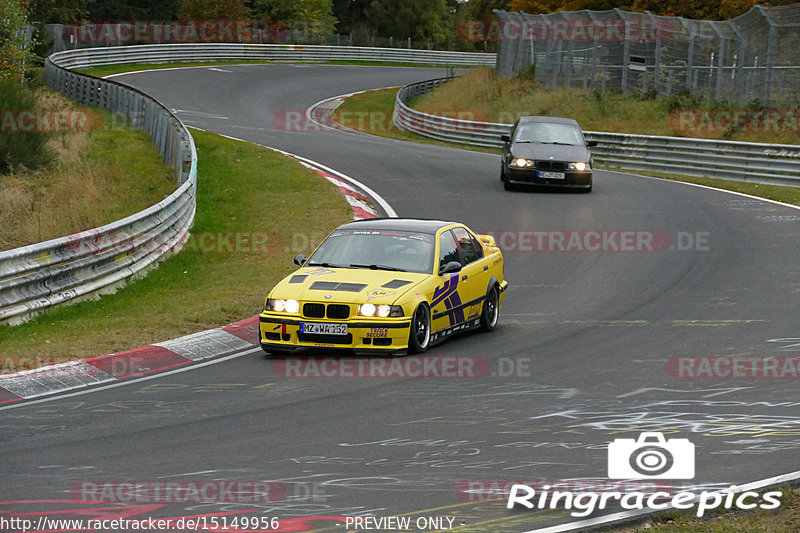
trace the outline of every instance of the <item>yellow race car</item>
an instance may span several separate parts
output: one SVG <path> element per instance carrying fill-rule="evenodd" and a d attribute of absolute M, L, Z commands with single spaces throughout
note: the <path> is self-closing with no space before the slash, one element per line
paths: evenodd
<path fill-rule="evenodd" d="M 359 354 L 391 354 L 420 353 L 454 333 L 476 328 L 491 331 L 495 329 L 507 284 L 504 278 L 503 257 L 492 236 L 475 234 L 462 224 L 436 220 L 386 218 L 354 221 L 338 227 L 316 249 L 310 257 L 299 255 L 293 259 L 301 268 L 278 283 L 267 295 L 264 311 L 260 315 L 260 344 L 268 354 L 286 353 L 296 348 L 340 348 L 354 351 Z"/>

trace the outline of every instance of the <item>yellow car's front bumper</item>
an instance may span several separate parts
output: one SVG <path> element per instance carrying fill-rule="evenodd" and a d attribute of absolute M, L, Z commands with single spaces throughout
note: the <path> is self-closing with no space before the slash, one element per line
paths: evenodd
<path fill-rule="evenodd" d="M 410 317 L 377 319 L 364 317 L 345 320 L 305 319 L 298 317 L 287 318 L 286 314 L 266 312 L 260 314 L 260 342 L 263 349 L 269 353 L 288 352 L 296 348 L 335 348 L 352 350 L 360 354 L 396 354 L 405 353 L 408 347 L 410 324 Z M 347 324 L 347 334 L 311 334 L 301 331 L 301 323 Z"/>

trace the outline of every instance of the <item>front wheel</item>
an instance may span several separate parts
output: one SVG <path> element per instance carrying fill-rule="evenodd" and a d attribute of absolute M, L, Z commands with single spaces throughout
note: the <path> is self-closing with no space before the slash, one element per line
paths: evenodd
<path fill-rule="evenodd" d="M 410 333 L 409 337 L 408 348 L 409 353 L 416 354 L 422 353 L 426 351 L 430 343 L 431 325 L 431 316 L 430 309 L 425 302 L 419 304 L 415 311 L 411 321 Z"/>
<path fill-rule="evenodd" d="M 480 323 L 482 331 L 491 331 L 495 330 L 499 316 L 499 293 L 497 285 L 492 285 L 488 291 L 485 299 L 482 313 L 480 319 Z"/>

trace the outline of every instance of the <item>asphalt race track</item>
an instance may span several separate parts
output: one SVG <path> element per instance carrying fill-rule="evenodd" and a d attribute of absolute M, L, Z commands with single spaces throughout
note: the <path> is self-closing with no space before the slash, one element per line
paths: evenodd
<path fill-rule="evenodd" d="M 274 118 L 339 94 L 441 77 L 444 69 L 337 66 L 252 65 L 144 72 L 115 78 L 154 95 L 190 125 L 292 152 L 341 171 L 373 188 L 402 216 L 460 220 L 477 231 L 494 233 L 505 250 L 505 274 L 510 284 L 496 332 L 455 338 L 428 351 L 427 358 L 476 363 L 483 371 L 446 377 L 405 375 L 391 378 L 296 377 L 255 349 L 227 361 L 113 388 L 0 411 L 0 510 L 52 516 L 99 517 L 123 507 L 130 517 L 277 517 L 282 531 L 305 531 L 299 523 L 315 525 L 314 531 L 346 531 L 343 517 L 412 517 L 411 531 L 437 531 L 449 528 L 461 531 L 518 532 L 577 520 L 564 510 L 506 510 L 503 494 L 489 490 L 517 480 L 533 485 L 607 486 L 607 444 L 648 430 L 695 444 L 695 479 L 662 482 L 673 488 L 722 488 L 800 470 L 800 396 L 796 379 L 677 376 L 678 357 L 747 356 L 799 357 L 800 213 L 795 209 L 734 194 L 614 172 L 597 171 L 591 195 L 502 190 L 497 155 L 334 131 L 278 131 Z M 184 488 L 204 483 L 269 483 L 270 498 L 237 497 L 202 503 L 174 495 L 165 502 L 126 501 L 110 490 L 99 504 L 89 502 L 94 486 L 124 481 L 151 485 L 174 481 Z"/>

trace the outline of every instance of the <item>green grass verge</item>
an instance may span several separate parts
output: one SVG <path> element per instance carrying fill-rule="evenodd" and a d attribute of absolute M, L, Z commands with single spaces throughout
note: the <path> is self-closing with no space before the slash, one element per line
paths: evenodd
<path fill-rule="evenodd" d="M 72 131 L 51 134 L 46 146 L 53 159 L 52 163 L 35 171 L 15 170 L 0 179 L 0 250 L 10 249 L 97 227 L 125 217 L 153 205 L 175 190 L 176 185 L 171 168 L 165 164 L 147 134 L 126 124 L 106 110 L 99 110 L 78 104 L 48 89 L 40 97 L 47 109 L 66 110 L 81 118 L 82 126 Z M 27 135 L 21 132 L 7 135 Z"/>
<path fill-rule="evenodd" d="M 714 510 L 699 518 L 695 514 L 697 510 L 679 511 L 671 511 L 658 515 L 645 524 L 635 527 L 616 528 L 608 531 L 615 533 L 641 533 L 646 532 L 669 533 L 795 533 L 800 530 L 800 490 L 784 488 L 780 507 L 775 510 L 755 510 L 751 511 L 735 510 Z"/>
<path fill-rule="evenodd" d="M 308 253 L 333 227 L 352 219 L 352 211 L 334 186 L 311 170 L 284 156 L 262 147 L 221 137 L 207 132 L 193 131 L 199 156 L 197 208 L 193 237 L 184 251 L 169 258 L 143 278 L 131 283 L 113 295 L 56 309 L 20 326 L 0 326 L 0 359 L 6 371 L 15 370 L 15 358 L 38 358 L 46 364 L 133 348 L 233 322 L 254 315 L 261 310 L 267 289 L 295 268 L 291 258 L 298 252 Z M 253 251 L 253 242 L 268 252 Z"/>
<path fill-rule="evenodd" d="M 344 126 L 366 133 L 399 140 L 418 142 L 443 146 L 452 146 L 490 153 L 500 153 L 499 149 L 486 148 L 467 145 L 457 145 L 418 135 L 414 133 L 401 130 L 394 125 L 392 118 L 395 101 L 398 88 L 389 88 L 369 91 L 354 95 L 346 99 L 334 112 L 332 118 Z"/>

